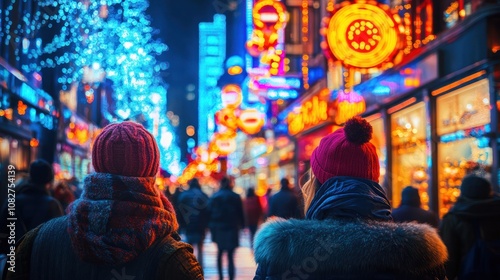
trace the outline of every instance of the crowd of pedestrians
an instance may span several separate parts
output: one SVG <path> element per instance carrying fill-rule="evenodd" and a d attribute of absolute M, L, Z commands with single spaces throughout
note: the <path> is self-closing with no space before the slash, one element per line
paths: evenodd
<path fill-rule="evenodd" d="M 500 196 L 494 192 L 489 181 L 479 176 L 469 175 L 462 179 L 458 201 L 440 221 L 438 214 L 422 208 L 418 189 L 411 186 L 403 188 L 401 205 L 392 206 L 384 188 L 378 184 L 380 166 L 375 147 L 370 142 L 372 127 L 362 118 L 353 118 L 343 127 L 323 138 L 312 154 L 309 169 L 298 193 L 288 178 L 281 178 L 279 191 L 259 197 L 252 186 L 240 195 L 234 191 L 234 177 L 223 177 L 212 194 L 206 195 L 197 177 L 190 180 L 187 186 L 178 186 L 172 195 L 160 191 L 154 183 L 160 155 L 154 137 L 139 124 L 128 122 L 108 125 L 95 140 L 92 153 L 92 162 L 95 172 L 86 177 L 81 195 L 69 182 L 55 182 L 51 164 L 38 159 L 31 164 L 28 176 L 19 179 L 16 200 L 18 224 L 16 228 L 16 273 L 6 273 L 7 279 L 111 279 L 119 277 L 138 279 L 203 279 L 204 257 L 204 242 L 209 238 L 217 247 L 216 263 L 219 279 L 236 279 L 238 260 L 233 259 L 239 244 L 241 230 L 248 230 L 257 267 L 254 280 L 299 279 L 477 279 L 466 273 L 464 264 L 478 240 L 500 241 Z M 0 254 L 9 253 L 6 202 L 0 214 Z M 496 272 L 488 270 L 489 275 L 482 275 L 481 279 L 500 279 Z M 500 260 L 492 258 L 493 262 L 500 268 Z"/>

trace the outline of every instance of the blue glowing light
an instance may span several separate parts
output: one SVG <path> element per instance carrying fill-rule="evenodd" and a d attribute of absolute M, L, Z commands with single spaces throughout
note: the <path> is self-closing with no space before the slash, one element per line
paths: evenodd
<path fill-rule="evenodd" d="M 217 81 L 224 71 L 223 66 L 226 55 L 225 51 L 226 47 L 226 21 L 225 16 L 221 14 L 216 14 L 213 22 L 204 22 L 199 24 L 199 102 L 198 140 L 198 144 L 207 143 L 214 132 L 214 125 L 210 122 L 215 113 L 220 107 L 220 90 L 217 86 Z"/>

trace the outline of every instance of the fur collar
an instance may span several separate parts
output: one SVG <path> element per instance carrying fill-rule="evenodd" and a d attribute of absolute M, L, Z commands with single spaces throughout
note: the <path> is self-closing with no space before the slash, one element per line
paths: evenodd
<path fill-rule="evenodd" d="M 429 270 L 443 264 L 447 259 L 447 250 L 435 229 L 425 224 L 363 221 L 329 220 L 291 220 L 275 219 L 265 223 L 257 233 L 254 243 L 255 259 L 258 264 L 263 263 L 270 265 L 283 272 L 294 265 L 300 264 L 306 259 L 315 258 L 319 264 L 323 261 L 329 265 L 319 265 L 317 269 L 327 273 L 354 273 L 370 271 L 395 271 L 418 272 Z"/>

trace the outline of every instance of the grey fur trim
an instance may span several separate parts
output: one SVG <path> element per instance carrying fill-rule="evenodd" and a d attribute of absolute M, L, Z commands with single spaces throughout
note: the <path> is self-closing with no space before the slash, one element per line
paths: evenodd
<path fill-rule="evenodd" d="M 255 259 L 257 263 L 265 263 L 279 270 L 288 270 L 291 266 L 303 264 L 309 260 L 314 259 L 321 271 L 336 273 L 356 273 L 368 271 L 393 271 L 422 272 L 444 264 L 447 259 L 447 249 L 434 228 L 424 224 L 409 223 L 377 222 L 330 220 L 291 220 L 276 219 L 265 223 L 257 233 L 254 242 Z"/>

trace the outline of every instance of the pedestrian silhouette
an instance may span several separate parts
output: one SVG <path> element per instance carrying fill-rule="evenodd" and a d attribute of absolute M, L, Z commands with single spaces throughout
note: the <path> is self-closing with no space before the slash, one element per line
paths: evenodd
<path fill-rule="evenodd" d="M 405 187 L 402 192 L 402 196 L 401 205 L 397 208 L 392 211 L 392 216 L 395 222 L 410 222 L 415 221 L 419 223 L 425 223 L 430 225 L 434 227 L 434 228 L 438 228 L 439 224 L 439 216 L 435 213 L 431 211 L 427 210 L 421 208 L 421 202 L 420 195 L 418 189 L 411 186 Z"/>
<path fill-rule="evenodd" d="M 17 243 L 25 233 L 45 222 L 63 215 L 63 211 L 59 202 L 51 196 L 49 191 L 52 187 L 54 176 L 53 170 L 51 164 L 41 159 L 33 161 L 30 165 L 28 181 L 18 186 L 18 191 L 10 198 L 14 203 L 9 212 L 8 201 L 4 203 L 1 214 L 0 221 L 0 233 L 1 251 L 6 254 L 10 249 L 10 244 L 7 238 L 10 234 L 10 228 L 7 227 L 10 223 L 7 218 L 15 218 L 15 239 Z"/>
<path fill-rule="evenodd" d="M 322 138 L 319 145 L 312 153 L 308 181 L 302 186 L 306 214 L 305 219 L 272 219 L 261 226 L 254 241 L 255 259 L 258 266 L 254 280 L 275 279 L 440 279 L 445 279 L 444 263 L 447 257 L 446 248 L 435 229 L 428 225 L 415 223 L 395 223 L 391 216 L 391 206 L 384 190 L 378 183 L 380 168 L 375 146 L 369 142 L 372 135 L 372 126 L 365 120 L 357 117 L 347 121 L 345 126 Z"/>
<path fill-rule="evenodd" d="M 299 218 L 301 215 L 300 206 L 298 198 L 293 189 L 291 189 L 289 181 L 287 178 L 282 178 L 280 181 L 281 188 L 280 191 L 270 197 L 269 205 L 268 218 L 273 216 L 280 217 L 285 219 L 294 218 Z"/>
<path fill-rule="evenodd" d="M 448 250 L 449 258 L 446 264 L 446 272 L 449 279 L 471 279 L 461 277 L 462 270 L 464 266 L 463 260 L 476 242 L 476 238 L 481 237 L 486 240 L 495 240 L 500 241 L 500 196 L 493 192 L 490 182 L 483 178 L 475 175 L 469 175 L 463 178 L 460 188 L 460 194 L 457 200 L 448 213 L 444 215 L 440 227 L 440 234 Z M 481 277 L 481 279 L 500 279 L 500 278 L 493 278 Z M 500 269 L 500 263 L 496 263 L 496 267 Z"/>
<path fill-rule="evenodd" d="M 67 182 L 65 182 L 61 181 L 56 184 L 53 190 L 53 196 L 59 201 L 61 205 L 63 210 L 66 210 L 67 206 L 75 200 L 75 197 L 70 187 Z"/>
<path fill-rule="evenodd" d="M 189 244 L 181 242 L 177 233 L 178 225 L 174 210 L 171 204 L 155 184 L 159 164 L 160 154 L 154 136 L 138 123 L 128 121 L 107 125 L 94 141 L 92 149 L 92 162 L 95 172 L 85 177 L 82 196 L 68 207 L 68 214 L 43 224 L 27 233 L 16 249 L 16 269 L 14 274 L 9 271 L 8 279 L 42 279 L 61 280 L 70 279 L 77 280 L 96 279 L 100 280 L 119 279 L 203 279 L 202 269 L 193 254 L 192 248 Z"/>
<path fill-rule="evenodd" d="M 217 245 L 217 267 L 220 279 L 223 280 L 223 272 L 222 263 L 223 253 L 227 251 L 227 258 L 229 279 L 233 280 L 235 276 L 234 253 L 235 249 L 239 246 L 239 232 L 244 226 L 244 215 L 241 197 L 239 195 L 232 191 L 233 183 L 229 177 L 223 177 L 220 182 L 220 189 L 210 198 L 209 203 L 210 219 L 209 226 L 213 240 Z"/>
<path fill-rule="evenodd" d="M 253 247 L 253 240 L 258 227 L 262 219 L 263 215 L 263 211 L 261 203 L 259 197 L 255 193 L 255 188 L 251 187 L 247 189 L 246 197 L 244 201 L 244 205 L 245 217 L 246 224 L 249 230 L 252 247 Z"/>
<path fill-rule="evenodd" d="M 196 247 L 197 253 L 197 258 L 201 266 L 203 267 L 203 243 L 204 241 L 209 219 L 208 202 L 209 198 L 201 189 L 201 187 L 197 178 L 193 178 L 188 182 L 189 188 L 187 191 L 180 193 L 177 203 L 178 211 L 178 219 L 181 226 L 182 230 L 186 237 L 186 241 L 190 244 Z"/>

